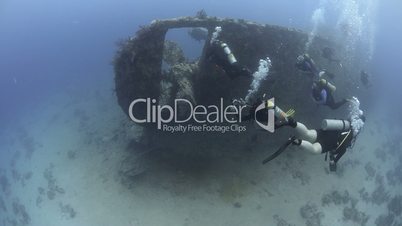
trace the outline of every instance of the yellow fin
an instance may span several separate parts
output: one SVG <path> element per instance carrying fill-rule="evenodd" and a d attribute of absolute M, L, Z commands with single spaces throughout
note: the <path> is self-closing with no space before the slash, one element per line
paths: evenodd
<path fill-rule="evenodd" d="M 289 109 L 286 113 L 287 117 L 293 117 L 295 114 L 296 113 L 294 109 Z"/>

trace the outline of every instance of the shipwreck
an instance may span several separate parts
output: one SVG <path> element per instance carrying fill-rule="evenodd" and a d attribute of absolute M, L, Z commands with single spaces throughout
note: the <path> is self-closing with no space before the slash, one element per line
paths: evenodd
<path fill-rule="evenodd" d="M 209 41 L 216 26 L 221 26 L 224 32 L 220 33 L 220 38 L 230 45 L 231 49 L 235 54 L 237 59 L 253 71 L 258 68 L 259 60 L 268 57 L 272 60 L 272 66 L 269 77 L 261 85 L 259 91 L 275 98 L 278 104 L 283 108 L 294 108 L 297 112 L 297 119 L 314 123 L 323 110 L 318 110 L 316 106 L 309 98 L 309 91 L 311 87 L 311 79 L 296 69 L 295 64 L 297 56 L 306 52 L 306 43 L 309 38 L 308 34 L 299 30 L 277 26 L 257 23 L 240 19 L 218 18 L 198 15 L 194 17 L 183 17 L 153 21 L 150 25 L 141 27 L 134 36 L 122 42 L 114 58 L 115 87 L 118 103 L 124 112 L 129 116 L 130 105 L 133 100 L 141 98 L 153 100 L 154 103 L 163 104 L 173 104 L 175 99 L 185 99 L 197 105 L 202 105 L 218 104 L 221 99 L 230 100 L 234 98 L 244 97 L 250 86 L 250 81 L 245 78 L 231 79 L 213 66 L 205 57 Z M 187 60 L 177 44 L 165 39 L 166 33 L 173 28 L 203 29 L 192 32 L 201 37 L 204 30 L 206 40 L 200 58 L 193 61 Z M 339 87 L 340 92 L 348 94 L 354 88 L 354 84 L 346 79 L 345 72 L 347 68 L 340 68 L 327 62 L 322 56 L 322 50 L 329 46 L 341 51 L 339 47 L 328 39 L 315 36 L 308 51 L 320 67 L 329 70 L 336 75 L 335 82 Z M 145 124 L 145 130 L 159 136 L 168 136 L 171 140 L 171 134 L 165 135 L 158 132 L 154 125 Z M 146 116 L 146 106 L 132 109 L 136 115 Z M 163 70 L 163 64 L 169 64 L 169 70 Z"/>

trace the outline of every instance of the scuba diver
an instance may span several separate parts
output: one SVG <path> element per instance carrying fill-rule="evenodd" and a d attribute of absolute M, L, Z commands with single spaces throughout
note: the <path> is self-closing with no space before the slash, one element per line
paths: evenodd
<path fill-rule="evenodd" d="M 325 79 L 319 79 L 318 81 L 314 81 L 313 83 L 312 90 L 312 97 L 315 103 L 319 105 L 324 105 L 328 106 L 333 110 L 337 109 L 349 101 L 349 99 L 344 99 L 338 102 L 335 101 L 333 94 L 334 91 L 335 93 L 336 87 Z"/>
<path fill-rule="evenodd" d="M 298 55 L 297 60 L 295 66 L 300 70 L 304 72 L 311 73 L 313 78 L 315 77 L 319 77 L 320 70 L 319 70 L 314 61 L 309 55 L 310 54 L 304 54 L 299 56 Z"/>
<path fill-rule="evenodd" d="M 362 84 L 366 87 L 370 87 L 371 86 L 370 77 L 368 73 L 366 71 L 362 70 L 360 74 L 360 80 Z"/>
<path fill-rule="evenodd" d="M 332 79 L 334 78 L 334 74 L 330 73 L 325 70 L 319 70 L 312 59 L 308 54 L 304 54 L 297 57 L 296 67 L 301 70 L 312 74 L 314 79 L 312 87 L 312 97 L 315 102 L 320 105 L 326 105 L 333 109 L 337 109 L 346 103 L 349 99 L 343 99 L 342 101 L 336 102 L 333 96 L 333 91 L 335 93 L 336 87 L 325 79 L 322 79 L 322 77 L 326 76 Z"/>
<path fill-rule="evenodd" d="M 218 39 L 218 36 L 221 31 L 221 27 L 216 27 L 210 42 L 210 45 L 207 50 L 206 57 L 209 61 L 214 64 L 218 67 L 222 69 L 231 79 L 242 76 L 247 77 L 252 77 L 252 72 L 246 67 L 240 64 L 235 57 L 228 45 Z"/>
<path fill-rule="evenodd" d="M 296 68 L 304 72 L 310 73 L 311 74 L 313 79 L 320 78 L 324 73 L 328 78 L 333 79 L 334 79 L 335 75 L 334 74 L 329 72 L 326 70 L 320 70 L 316 65 L 313 59 L 307 54 L 303 54 L 298 56 L 295 64 Z"/>
<path fill-rule="evenodd" d="M 337 163 L 345 153 L 348 148 L 352 147 L 357 137 L 364 125 L 366 119 L 361 110 L 358 110 L 357 114 L 353 116 L 348 120 L 341 120 L 327 119 L 323 120 L 321 129 L 309 129 L 303 124 L 297 121 L 295 129 L 297 135 L 290 138 L 288 140 L 280 149 L 263 161 L 263 165 L 275 158 L 285 150 L 291 144 L 299 147 L 303 150 L 316 154 L 326 153 L 325 161 L 329 155 L 330 160 L 329 165 L 330 171 L 336 171 Z M 359 102 L 356 98 L 355 101 Z"/>
<path fill-rule="evenodd" d="M 334 57 L 335 53 L 334 49 L 329 47 L 326 47 L 322 49 L 322 57 L 326 59 L 331 63 L 335 63 L 339 65 L 341 68 L 342 66 L 341 61 L 339 59 L 335 59 Z"/>

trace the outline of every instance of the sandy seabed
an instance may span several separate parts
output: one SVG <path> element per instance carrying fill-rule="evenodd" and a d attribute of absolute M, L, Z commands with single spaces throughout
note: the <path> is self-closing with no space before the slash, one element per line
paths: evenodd
<path fill-rule="evenodd" d="M 208 139 L 192 144 L 155 148 L 151 150 L 140 142 L 142 131 L 141 127 L 131 124 L 118 106 L 113 93 L 107 90 L 89 90 L 78 95 L 72 91 L 54 97 L 36 108 L 29 116 L 23 117 L 1 135 L 0 185 L 0 226 L 23 226 L 27 225 L 48 226 L 78 225 L 87 226 L 168 226 L 217 225 L 221 226 L 268 225 L 280 226 L 303 225 L 311 226 L 358 225 L 402 226 L 402 178 L 401 129 L 397 126 L 385 128 L 381 116 L 373 114 L 352 150 L 347 152 L 338 165 L 338 173 L 330 173 L 323 156 L 314 156 L 291 148 L 268 165 L 262 165 L 261 160 L 278 147 L 285 136 L 273 146 L 266 143 L 266 134 L 261 132 L 248 136 L 242 141 L 231 141 L 228 137 L 216 135 L 216 139 L 227 139 L 214 145 Z M 204 153 L 198 153 L 203 148 L 209 149 Z M 198 149 L 196 154 L 191 154 L 192 149 Z"/>

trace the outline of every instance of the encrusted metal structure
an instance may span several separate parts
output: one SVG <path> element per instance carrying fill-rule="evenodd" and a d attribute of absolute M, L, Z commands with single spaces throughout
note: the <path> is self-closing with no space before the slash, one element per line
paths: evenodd
<path fill-rule="evenodd" d="M 308 39 L 308 35 L 298 30 L 234 19 L 224 19 L 213 17 L 182 17 L 178 18 L 154 21 L 148 26 L 142 27 L 136 34 L 136 36 L 124 42 L 117 53 L 114 61 L 116 92 L 119 104 L 127 115 L 131 101 L 138 98 L 154 98 L 160 103 L 169 104 L 176 98 L 185 98 L 197 104 L 216 104 L 221 97 L 228 100 L 245 96 L 251 81 L 245 77 L 232 80 L 205 59 L 205 52 L 208 47 L 209 40 L 207 40 L 200 59 L 195 62 L 188 62 L 180 60 L 166 72 L 162 72 L 162 62 L 166 53 L 165 36 L 169 29 L 180 28 L 206 28 L 210 38 L 216 26 L 221 26 L 222 30 L 219 39 L 227 43 L 240 63 L 254 71 L 258 69 L 259 60 L 268 57 L 272 60 L 272 68 L 268 79 L 262 84 L 260 91 L 276 98 L 278 104 L 282 107 L 286 108 L 290 106 L 298 110 L 298 116 L 302 118 L 316 111 L 316 107 L 309 97 L 311 82 L 311 78 L 295 69 L 295 64 L 297 56 L 305 52 L 305 44 Z M 328 63 L 321 55 L 321 50 L 327 46 L 334 47 L 328 40 L 316 37 L 309 49 L 309 53 L 315 60 L 318 65 L 330 70 L 337 75 L 341 73 L 337 67 Z M 138 115 L 145 115 L 146 108 L 137 108 L 133 111 Z M 348 84 L 343 84 L 341 90 L 348 90 Z"/>

